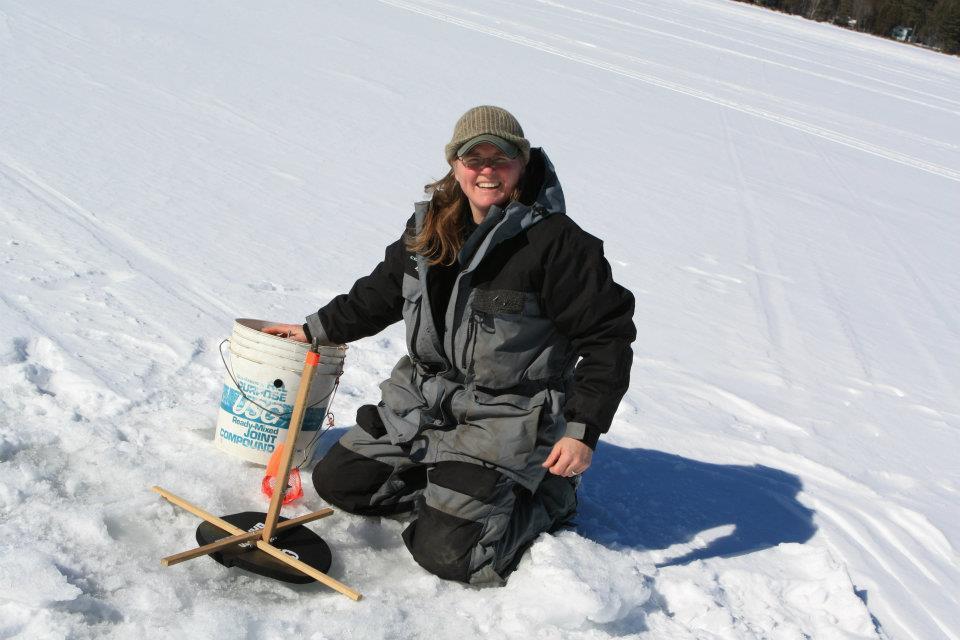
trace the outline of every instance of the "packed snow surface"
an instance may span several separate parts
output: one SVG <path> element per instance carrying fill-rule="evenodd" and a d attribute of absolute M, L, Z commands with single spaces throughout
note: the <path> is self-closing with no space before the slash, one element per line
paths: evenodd
<path fill-rule="evenodd" d="M 0 0 L 0 586 L 0 636 L 34 638 L 784 638 L 960 639 L 960 59 L 724 0 L 352 1 Z M 159 558 L 191 547 L 198 520 L 148 490 L 157 484 L 217 514 L 267 508 L 259 487 L 262 469 L 213 447 L 214 423 L 224 371 L 217 348 L 238 316 L 297 322 L 369 271 L 400 231 L 425 183 L 445 173 L 442 148 L 462 111 L 485 102 L 508 107 L 555 162 L 573 219 L 604 242 L 616 278 L 636 294 L 638 335 L 630 390 L 584 481 L 576 528 L 537 540 L 505 588 L 481 590 L 442 581 L 418 567 L 401 544 L 402 521 L 337 514 L 312 525 L 334 548 L 333 576 L 365 594 L 357 604 L 320 585 L 293 586 L 225 568 L 205 558 L 163 569 Z M 353 344 L 334 410 L 341 430 L 361 404 L 378 401 L 377 385 L 404 351 L 401 326 Z M 288 516 L 324 507 L 310 487 Z"/>

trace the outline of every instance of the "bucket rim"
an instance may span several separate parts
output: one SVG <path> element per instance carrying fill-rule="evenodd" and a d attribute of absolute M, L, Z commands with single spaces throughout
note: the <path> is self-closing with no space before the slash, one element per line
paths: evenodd
<path fill-rule="evenodd" d="M 291 363 L 302 364 L 309 350 L 308 348 L 294 350 L 280 348 L 274 345 L 250 340 L 246 337 L 236 334 L 232 334 L 223 341 L 230 345 L 230 351 L 248 351 Z M 343 352 L 336 351 L 332 353 L 328 351 L 319 353 L 322 362 L 344 362 L 346 358 Z"/>
<path fill-rule="evenodd" d="M 261 330 L 267 326 L 284 323 L 276 321 L 264 320 L 252 318 L 235 318 L 233 332 L 241 334 L 255 334 L 267 344 L 300 350 L 301 349 L 309 350 L 311 344 L 265 333 Z M 343 344 L 319 345 L 321 356 L 327 351 L 327 355 L 335 355 L 335 352 L 345 352 L 349 349 L 349 345 Z"/>
<path fill-rule="evenodd" d="M 289 372 L 298 374 L 302 372 L 302 367 L 298 368 L 289 368 L 283 364 L 279 364 L 272 362 L 267 362 L 259 360 L 254 357 L 231 350 L 231 357 L 239 358 L 258 365 L 270 367 Z M 343 371 L 343 362 L 338 363 L 322 362 L 317 365 L 316 376 L 323 376 L 342 375 Z M 319 369 L 322 367 L 329 367 L 334 368 L 334 372 L 329 372 Z"/>

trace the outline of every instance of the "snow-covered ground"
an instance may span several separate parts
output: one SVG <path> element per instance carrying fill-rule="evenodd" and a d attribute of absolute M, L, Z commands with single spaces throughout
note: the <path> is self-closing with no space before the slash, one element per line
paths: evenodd
<path fill-rule="evenodd" d="M 960 638 L 960 60 L 724 0 L 363 1 L 0 0 L 0 637 L 57 638 L 708 638 Z M 216 348 L 237 316 L 296 322 L 370 270 L 406 220 L 422 185 L 444 173 L 442 149 L 459 114 L 481 102 L 504 105 L 518 116 L 534 144 L 546 147 L 562 178 L 571 216 L 605 242 L 617 279 L 636 293 L 638 335 L 631 388 L 584 481 L 577 530 L 540 538 L 504 589 L 480 591 L 439 580 L 415 565 L 399 539 L 403 523 L 338 514 L 315 525 L 336 553 L 331 574 L 365 594 L 357 604 L 318 585 L 296 587 L 225 569 L 206 558 L 163 569 L 158 558 L 190 547 L 198 520 L 148 491 L 156 483 L 219 514 L 264 508 L 259 468 L 216 450 L 211 442 L 223 372 Z M 404 349 L 400 326 L 353 345 L 334 412 L 345 428 Z M 323 506 L 311 488 L 290 515 Z"/>

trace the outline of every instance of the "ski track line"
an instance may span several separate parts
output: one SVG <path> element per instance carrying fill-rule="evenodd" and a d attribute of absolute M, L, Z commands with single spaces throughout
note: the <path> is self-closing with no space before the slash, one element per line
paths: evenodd
<path fill-rule="evenodd" d="M 862 83 L 795 66 L 768 58 L 756 56 L 741 51 L 707 43 L 701 40 L 681 36 L 603 15 L 574 8 L 552 0 L 537 0 L 542 4 L 611 22 L 630 29 L 649 33 L 655 36 L 679 40 L 683 43 L 782 68 L 795 72 L 842 84 L 895 99 L 901 100 L 956 115 L 960 115 L 960 111 L 905 96 L 898 92 L 906 91 L 925 97 L 960 106 L 960 101 L 932 94 L 876 77 L 860 75 L 861 78 L 896 90 L 896 92 L 885 91 Z M 606 6 L 705 34 L 709 36 L 732 41 L 768 53 L 827 69 L 834 72 L 851 73 L 842 68 L 745 41 L 738 41 L 734 38 L 712 31 L 695 27 L 673 20 L 608 3 L 600 2 Z"/>
<path fill-rule="evenodd" d="M 754 425 L 761 428 L 772 427 L 779 431 L 795 435 L 810 436 L 809 432 L 803 427 L 744 398 L 706 382 L 694 379 L 696 385 L 665 382 L 661 382 L 659 388 L 667 387 L 675 389 L 709 404 L 727 412 L 748 424 Z"/>
<path fill-rule="evenodd" d="M 509 24 L 541 34 L 549 39 L 556 38 L 581 46 L 588 46 L 593 50 L 631 63 L 666 72 L 670 77 L 681 76 L 727 90 L 742 98 L 749 96 L 767 101 L 786 111 L 798 112 L 803 116 L 810 116 L 815 109 L 817 116 L 828 121 L 843 119 L 853 121 L 849 127 L 862 130 L 868 128 L 890 135 L 904 137 L 926 145 L 952 150 L 960 149 L 960 145 L 940 140 L 936 140 L 915 132 L 910 132 L 885 124 L 865 119 L 854 114 L 840 112 L 822 105 L 804 105 L 800 110 L 796 101 L 760 91 L 743 85 L 672 66 L 656 63 L 649 60 L 577 40 L 573 40 L 518 23 L 499 20 L 500 24 Z M 766 66 L 761 66 L 761 73 L 766 73 Z M 794 69 L 806 73 L 807 69 Z M 551 6 L 557 3 L 549 2 Z M 816 63 L 803 59 L 812 64 Z"/>
<path fill-rule="evenodd" d="M 737 442 L 737 449 L 731 450 L 729 438 L 711 431 L 697 435 L 698 440 L 703 440 L 732 459 L 723 464 L 755 465 L 759 459 L 766 465 L 774 465 L 779 469 L 799 477 L 804 483 L 804 487 L 810 485 L 848 494 L 863 501 L 891 504 L 890 500 L 885 498 L 870 486 L 852 478 L 827 465 L 813 460 L 800 453 L 785 451 L 768 443 L 752 441 Z M 657 386 L 649 385 L 651 389 L 661 390 L 665 387 L 687 391 L 687 387 L 678 382 L 659 382 Z M 682 380 L 690 381 L 696 384 L 711 386 L 693 375 L 678 371 L 675 374 Z M 704 460 L 702 451 L 707 450 L 704 446 L 681 454 Z M 663 398 L 665 394 L 657 393 L 649 396 L 655 398 Z"/>
<path fill-rule="evenodd" d="M 919 293 L 921 298 L 932 311 L 934 316 L 955 340 L 955 342 L 960 343 L 960 331 L 949 314 L 927 284 L 905 258 L 903 251 L 900 247 L 895 246 L 876 215 L 871 212 L 870 216 L 883 243 L 895 258 L 898 265 Z M 926 364 L 945 390 L 949 390 L 956 401 L 959 397 L 957 386 L 948 375 L 944 365 L 938 358 L 937 353 L 920 337 L 922 333 L 909 323 L 897 304 L 891 300 L 886 288 L 879 288 L 880 293 L 888 307 L 894 310 L 899 318 L 904 331 L 909 336 L 917 354 L 923 354 Z M 897 389 L 895 395 L 905 397 L 905 393 Z"/>
<path fill-rule="evenodd" d="M 960 325 L 943 306 L 939 300 L 945 298 L 935 294 L 906 257 L 899 245 L 892 240 L 884 224 L 871 206 L 867 210 L 876 232 L 887 249 L 896 259 L 899 265 L 934 312 L 945 327 L 955 338 L 960 339 Z M 832 158 L 813 147 L 815 151 L 824 163 L 831 168 L 831 174 L 841 185 L 853 203 L 859 199 L 854 189 L 847 180 L 843 172 L 837 169 Z"/>
<path fill-rule="evenodd" d="M 13 40 L 14 38 L 12 30 L 10 26 L 10 19 L 8 14 L 0 8 L 0 41 L 7 40 Z"/>
<path fill-rule="evenodd" d="M 28 326 L 32 327 L 38 336 L 42 336 L 48 339 L 72 364 L 80 366 L 87 371 L 90 377 L 97 385 L 127 401 L 133 402 L 128 396 L 113 387 L 113 383 L 105 378 L 98 369 L 84 359 L 70 356 L 72 350 L 57 338 L 59 331 L 55 326 L 48 326 L 40 321 L 32 314 L 1 291 L 0 292 L 0 301 L 8 308 L 22 317 Z M 24 362 L 32 362 L 32 358 L 27 356 Z M 79 372 L 73 371 L 76 375 L 81 376 Z"/>
<path fill-rule="evenodd" d="M 912 553 L 894 532 L 887 526 L 878 519 L 861 509 L 853 508 L 852 510 L 881 536 L 886 542 L 903 556 L 921 573 L 929 580 L 939 587 L 942 587 L 942 583 L 935 575 L 931 569 Z"/>
<path fill-rule="evenodd" d="M 86 69 L 61 62 L 54 58 L 48 58 L 46 63 L 62 68 L 92 85 L 129 100 L 135 100 L 140 93 L 153 93 L 178 106 L 187 106 L 186 110 L 176 115 L 190 117 L 202 126 L 206 124 L 205 118 L 209 117 L 218 123 L 222 123 L 226 117 L 247 130 L 259 132 L 288 146 L 306 151 L 312 157 L 322 157 L 321 152 L 271 129 L 220 100 L 212 97 L 208 102 L 198 98 L 186 97 L 132 75 L 117 73 L 115 77 L 129 84 L 129 88 L 115 85 L 105 85 L 95 80 Z M 101 54 L 100 48 L 93 42 L 86 40 L 42 19 L 23 13 L 22 17 L 40 27 L 67 36 L 77 43 L 83 45 L 90 53 Z M 44 45 L 56 47 L 66 52 L 70 49 L 56 39 L 52 41 L 34 32 L 29 34 Z M 197 108 L 203 113 L 196 113 Z"/>
<path fill-rule="evenodd" d="M 202 307 L 158 281 L 149 270 L 139 269 L 130 258 L 119 253 L 116 247 L 103 239 L 95 230 L 104 231 L 99 220 L 89 212 L 74 210 L 73 222 L 102 247 L 104 251 L 117 256 L 126 266 L 131 273 L 138 274 L 155 283 L 162 290 L 201 311 L 207 313 Z M 17 185 L 30 197 L 48 207 L 54 212 L 64 212 L 64 206 L 70 209 L 75 203 L 58 192 L 23 173 L 13 164 L 0 159 L 0 165 L 16 170 L 22 179 L 18 179 L 8 173 L 0 172 Z M 33 237 L 41 245 L 45 245 L 45 238 L 40 234 L 32 233 Z M 51 256 L 57 252 L 50 249 Z M 127 313 L 133 317 L 137 314 Z M 81 259 L 84 264 L 88 263 Z"/>
<path fill-rule="evenodd" d="M 912 595 L 912 590 L 900 580 L 899 574 L 888 565 L 880 553 L 871 543 L 864 539 L 851 523 L 832 508 L 824 504 L 820 499 L 807 495 L 810 506 L 817 512 L 833 523 L 848 540 L 853 542 L 854 546 L 867 553 L 880 568 L 908 595 Z M 884 617 L 889 614 L 898 626 L 908 632 L 910 636 L 918 639 L 923 637 L 918 633 L 897 614 L 897 608 L 888 603 L 885 607 Z M 830 546 L 834 548 L 837 555 L 846 564 L 847 553 L 835 542 L 829 542 Z M 890 598 L 890 602 L 902 603 L 906 598 Z M 888 600 L 883 592 L 878 595 L 882 601 Z M 939 626 L 939 622 L 931 615 L 932 620 Z M 872 610 L 868 606 L 868 611 Z"/>
<path fill-rule="evenodd" d="M 878 521 L 861 510 L 857 510 L 859 514 L 869 523 L 878 530 L 888 542 L 892 545 L 925 576 L 939 587 L 943 586 L 929 571 L 926 567 L 903 547 L 898 538 Z M 937 615 L 926 606 L 922 598 L 914 597 L 913 601 L 945 635 L 949 640 L 960 640 Z M 913 590 L 907 591 L 913 596 Z M 945 593 L 942 588 L 937 591 Z M 905 584 L 903 589 L 907 589 Z"/>
<path fill-rule="evenodd" d="M 190 341 L 182 335 L 162 324 L 152 323 L 153 330 L 164 336 L 164 342 L 158 343 L 129 334 L 124 327 L 114 333 L 108 331 L 100 332 L 110 348 L 124 352 L 126 345 L 134 345 L 134 351 L 147 353 L 162 347 L 161 351 L 171 356 L 170 361 L 182 360 L 177 355 L 178 351 L 171 344 L 181 345 L 192 353 L 190 359 L 180 369 L 186 369 L 197 361 L 197 356 L 204 352 L 205 347 L 196 340 Z M 82 358 L 72 358 L 72 362 L 79 362 L 88 373 L 104 388 L 119 395 L 132 404 L 119 414 L 128 413 L 147 402 L 152 394 L 147 394 L 146 399 L 140 400 L 131 397 L 122 389 L 118 389 L 115 382 L 104 377 L 99 370 Z M 153 276 L 136 269 L 125 256 L 117 252 L 115 247 L 105 243 L 78 220 L 73 221 L 109 252 L 127 264 L 132 273 L 140 273 L 163 290 L 190 305 L 190 300 L 166 287 Z M 5 303 L 16 310 L 38 334 L 50 337 L 58 335 L 58 331 L 5 296 L 0 296 Z M 0 208 L 8 217 L 8 223 L 17 226 L 23 234 L 39 247 L 43 247 L 53 257 L 57 252 L 47 245 L 46 237 L 18 219 L 6 207 Z M 135 317 L 137 313 L 120 299 L 105 291 L 108 298 L 102 302 L 105 306 L 118 312 L 124 316 Z M 150 380 L 152 375 L 162 378 L 171 376 L 159 368 L 159 364 L 155 361 L 146 371 L 136 375 L 142 381 Z M 93 265 L 80 257 L 80 266 L 65 264 L 76 271 L 81 271 Z M 67 345 L 52 338 L 57 348 L 65 354 L 73 352 Z M 14 179 L 13 184 L 20 186 L 32 198 L 39 197 Z M 56 214 L 59 210 L 41 199 L 43 204 Z M 12 179 L 9 175 L 0 170 L 0 178 Z M 160 388 L 171 388 L 165 383 Z M 89 287 L 90 279 L 86 278 Z"/>
<path fill-rule="evenodd" d="M 695 275 L 728 283 L 742 284 L 745 282 L 738 278 L 718 273 L 713 273 L 705 271 L 693 266 L 677 267 L 683 271 L 684 271 Z"/>
<path fill-rule="evenodd" d="M 563 50 L 543 42 L 512 34 L 398 0 L 379 0 L 379 2 L 470 30 L 482 33 L 526 47 L 635 80 L 733 110 L 812 135 L 890 161 L 960 183 L 960 171 L 930 162 L 860 140 L 839 132 L 723 98 L 651 75 L 642 73 Z"/>
<path fill-rule="evenodd" d="M 140 274 L 152 281 L 162 290 L 209 316 L 214 316 L 209 307 L 213 307 L 232 317 L 232 311 L 222 303 L 211 293 L 201 290 L 181 274 L 178 269 L 146 244 L 98 217 L 61 192 L 34 176 L 26 169 L 16 163 L 5 158 L 0 153 L 0 174 L 5 166 L 8 170 L 7 175 L 33 197 L 51 207 L 56 211 L 67 209 L 77 221 L 106 250 L 122 259 L 134 273 Z M 186 281 L 180 290 L 164 283 L 151 274 L 151 269 L 138 269 L 134 264 L 134 260 L 118 251 L 116 245 L 104 240 L 101 234 L 106 234 L 133 250 L 136 255 L 151 262 L 172 275 Z M 194 295 L 188 297 L 186 291 Z"/>
<path fill-rule="evenodd" d="M 63 330 L 48 322 L 48 316 L 31 312 L 12 298 L 0 292 L 0 300 L 13 312 L 21 316 L 27 325 L 38 335 L 46 337 L 74 366 L 78 366 L 87 372 L 89 378 L 98 382 L 100 386 L 136 405 L 135 400 L 129 397 L 124 390 L 116 387 L 115 381 L 105 378 L 101 370 L 84 358 L 73 357 L 67 354 L 76 353 L 75 349 L 57 338 Z M 28 242 L 32 242 L 52 258 L 58 258 L 64 265 L 78 273 L 93 265 L 78 257 L 75 264 L 66 256 L 59 256 L 55 248 L 48 244 L 46 236 L 18 218 L 16 213 L 0 204 L 0 211 L 6 218 L 6 224 L 16 229 Z M 123 329 L 116 331 L 88 329 L 88 334 L 107 338 L 106 343 L 112 347 L 118 347 L 123 340 L 135 345 L 143 352 L 160 352 L 171 356 L 171 360 L 179 360 L 176 350 L 168 344 L 155 342 L 125 333 Z M 109 300 L 103 302 L 105 306 L 126 316 L 134 315 L 123 302 L 116 306 L 109 304 L 110 300 L 120 301 L 111 295 Z M 98 280 L 86 276 L 84 280 L 86 288 L 77 290 L 83 295 L 90 287 L 98 287 Z M 162 331 L 169 340 L 183 342 L 182 336 L 168 331 Z M 0 171 L 0 178 L 10 180 L 9 176 Z M 58 295 L 62 296 L 62 289 L 57 288 Z M 70 279 L 58 279 L 54 283 Z M 31 198 L 36 197 L 25 190 Z M 193 346 L 196 351 L 196 339 Z"/>
<path fill-rule="evenodd" d="M 861 370 L 866 380 L 873 386 L 874 378 L 869 360 L 840 297 L 832 285 L 818 262 L 814 260 L 814 266 L 822 292 L 823 292 L 829 307 L 837 319 L 850 345 Z"/>
<path fill-rule="evenodd" d="M 21 3 L 7 1 L 12 4 L 19 10 L 17 14 L 17 20 L 21 19 L 28 23 L 31 23 L 42 28 L 57 32 L 61 36 L 65 36 L 76 43 L 81 44 L 91 49 L 96 49 L 95 44 L 90 41 L 67 30 L 28 13 Z"/>
<path fill-rule="evenodd" d="M 938 296 L 917 272 L 905 255 L 903 249 L 893 241 L 884 224 L 871 206 L 868 214 L 875 232 L 890 255 L 894 257 L 898 265 L 936 317 L 954 339 L 960 341 L 960 326 L 939 300 L 944 296 Z M 936 356 L 924 342 L 917 337 L 917 332 L 905 318 L 899 305 L 891 301 L 886 293 L 886 287 L 879 286 L 875 288 L 879 292 L 886 304 L 899 319 L 903 329 L 912 339 L 917 351 L 925 354 L 927 363 L 936 374 L 945 388 L 950 389 L 956 399 L 957 389 L 944 372 L 943 367 Z M 825 166 L 829 168 L 831 177 L 836 180 L 853 203 L 858 199 L 854 188 L 850 185 L 843 172 L 839 170 L 830 156 L 821 152 L 811 140 L 808 145 L 818 156 Z M 894 394 L 904 398 L 905 393 L 898 389 L 894 389 Z M 859 244 L 848 240 L 853 247 Z"/>
<path fill-rule="evenodd" d="M 949 565 L 955 566 L 960 559 L 945 535 L 930 522 L 922 513 L 897 505 L 891 505 L 887 510 L 887 517 L 899 526 L 921 545 L 935 552 Z"/>
<path fill-rule="evenodd" d="M 930 138 L 920 133 L 905 130 L 883 123 L 866 119 L 856 114 L 842 112 L 822 105 L 800 104 L 794 99 L 785 98 L 757 90 L 750 87 L 676 67 L 664 65 L 634 56 L 602 48 L 603 53 L 637 64 L 660 69 L 676 76 L 683 76 L 688 79 L 712 85 L 719 89 L 729 91 L 741 98 L 751 97 L 766 101 L 783 110 L 784 114 L 792 112 L 801 116 L 815 116 L 823 120 L 836 122 L 843 119 L 848 121 L 848 127 L 861 130 L 871 129 L 881 134 L 906 138 L 925 145 L 937 147 L 951 151 L 960 149 L 960 144 L 955 144 L 947 141 Z M 766 65 L 761 65 L 760 70 L 766 85 Z"/>
<path fill-rule="evenodd" d="M 318 158 L 322 156 L 317 150 L 306 145 L 299 141 L 288 138 L 282 133 L 274 131 L 226 102 L 214 97 L 207 102 L 175 96 L 182 102 L 188 105 L 194 105 L 203 109 L 216 116 L 225 116 L 252 130 L 260 133 L 280 142 L 287 147 L 294 148 L 307 152 L 308 157 Z M 255 168 L 260 168 L 256 165 L 249 165 Z"/>
<path fill-rule="evenodd" d="M 830 310 L 838 320 L 845 336 L 851 346 L 866 380 L 853 379 L 862 387 L 875 391 L 880 390 L 900 398 L 906 397 L 905 393 L 899 389 L 875 381 L 867 352 L 846 309 L 842 294 L 842 285 L 839 290 L 828 279 L 816 258 L 817 252 L 808 248 L 807 255 L 816 273 L 821 290 Z M 824 177 L 812 167 L 827 167 L 827 178 L 838 182 L 852 203 L 859 199 L 844 178 L 843 172 L 838 169 L 830 156 L 819 149 L 815 139 L 806 138 L 805 142 L 810 151 L 820 159 L 822 166 L 805 163 L 801 165 L 807 182 L 813 184 L 821 182 Z M 909 326 L 903 319 L 898 306 L 893 305 L 881 292 L 881 296 L 893 315 L 900 320 L 901 327 L 910 335 Z M 863 245 L 849 237 L 846 227 L 842 227 L 841 232 L 849 247 L 859 250 Z M 864 281 L 861 269 L 855 265 L 850 275 L 855 276 L 857 285 Z M 856 213 L 841 204 L 844 212 L 852 215 Z M 933 360 L 932 369 L 939 372 L 939 365 Z M 875 281 L 874 275 L 871 271 L 868 281 Z M 883 291 L 883 287 L 874 287 L 875 290 Z M 929 350 L 920 350 L 929 356 Z"/>
<path fill-rule="evenodd" d="M 723 124 L 724 146 L 727 156 L 736 175 L 735 186 L 739 202 L 738 210 L 747 248 L 747 256 L 751 263 L 757 265 L 761 271 L 766 271 L 765 261 L 762 256 L 757 240 L 755 205 L 752 195 L 747 187 L 741 160 L 730 135 L 730 127 L 726 111 L 721 109 L 719 113 Z M 782 350 L 782 340 L 778 315 L 771 298 L 766 278 L 755 272 L 754 277 L 760 310 L 769 342 L 778 352 Z M 782 374 L 786 374 L 778 357 L 777 362 Z"/>
<path fill-rule="evenodd" d="M 959 101 L 931 94 L 877 78 L 866 76 L 862 77 L 880 84 L 888 85 L 897 90 L 893 93 L 856 82 L 775 61 L 770 59 L 750 55 L 743 52 L 645 27 L 632 23 L 570 7 L 550 0 L 537 0 L 546 5 L 576 13 L 603 19 L 628 29 L 647 32 L 655 36 L 680 40 L 686 44 L 756 61 L 853 87 L 862 90 L 879 94 L 887 98 L 907 101 L 936 110 L 941 110 L 953 115 L 960 115 L 960 111 L 910 98 L 903 95 L 904 90 L 909 91 L 944 102 L 960 105 Z M 643 59 L 556 34 L 519 23 L 498 19 L 498 24 L 512 25 L 551 38 L 558 39 L 581 46 L 588 45 L 592 50 L 632 61 L 646 63 Z M 792 58 L 810 65 L 815 65 L 838 71 L 844 71 L 843 69 L 798 56 L 793 56 L 774 49 L 758 47 L 764 51 Z M 703 29 L 699 29 L 649 14 L 638 14 L 654 19 L 664 21 L 670 24 L 689 28 L 716 37 L 737 40 Z M 435 6 L 446 7 L 450 6 L 435 0 L 420 0 Z M 747 46 L 759 46 L 746 42 L 739 42 Z M 709 79 L 715 83 L 727 84 L 715 79 Z M 779 103 L 786 101 L 768 96 Z M 476 12 L 468 12 L 482 17 L 484 15 Z M 583 23 L 592 24 L 585 20 L 578 20 Z M 951 148 L 957 146 L 946 144 Z M 625 11 L 635 12 L 624 8 Z"/>
<path fill-rule="evenodd" d="M 944 296 L 937 296 L 928 284 L 917 272 L 898 245 L 892 241 L 883 224 L 871 208 L 869 212 L 877 232 L 884 244 L 896 259 L 898 264 L 933 311 L 939 320 L 954 338 L 960 340 L 960 326 L 957 322 L 944 307 L 940 301 Z"/>

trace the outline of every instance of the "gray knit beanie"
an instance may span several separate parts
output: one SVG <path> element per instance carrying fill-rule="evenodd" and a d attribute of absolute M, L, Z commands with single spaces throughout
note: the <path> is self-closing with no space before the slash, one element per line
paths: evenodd
<path fill-rule="evenodd" d="M 491 142 L 511 157 L 520 156 L 525 164 L 529 159 L 530 146 L 517 119 L 506 110 L 495 106 L 484 105 L 472 108 L 462 115 L 455 125 L 452 138 L 445 148 L 446 160 L 452 163 L 455 158 L 481 142 Z"/>

